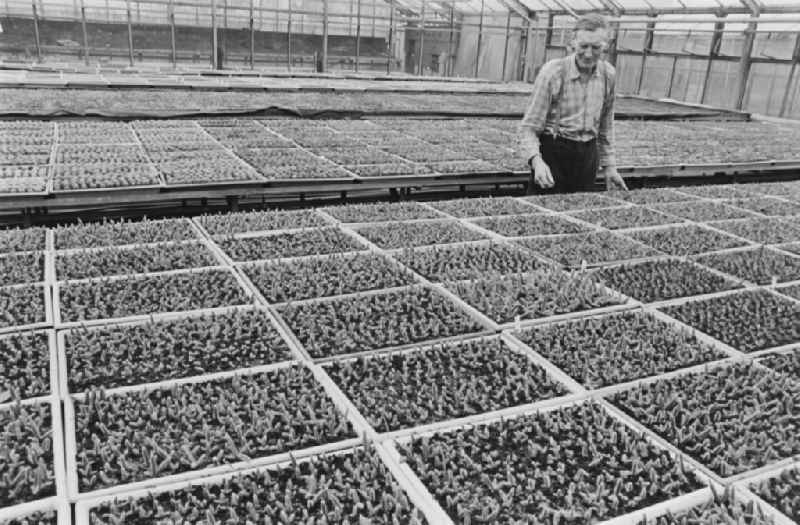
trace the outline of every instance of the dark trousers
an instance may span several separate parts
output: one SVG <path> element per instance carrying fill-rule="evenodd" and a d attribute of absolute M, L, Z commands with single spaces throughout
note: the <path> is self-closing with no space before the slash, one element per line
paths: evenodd
<path fill-rule="evenodd" d="M 567 193 L 589 191 L 593 188 L 595 180 L 599 167 L 599 155 L 596 139 L 585 142 L 574 141 L 561 137 L 555 138 L 550 135 L 542 134 L 540 138 L 540 152 L 543 160 L 549 167 L 555 183 L 554 187 L 548 190 L 544 190 L 535 185 L 531 178 L 531 185 L 535 186 L 534 193 Z"/>

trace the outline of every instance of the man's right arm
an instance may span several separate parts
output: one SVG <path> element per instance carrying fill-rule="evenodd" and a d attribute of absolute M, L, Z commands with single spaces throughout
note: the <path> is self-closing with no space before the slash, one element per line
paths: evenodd
<path fill-rule="evenodd" d="M 533 156 L 540 155 L 540 145 L 539 136 L 544 130 L 552 98 L 551 91 L 552 68 L 550 63 L 544 65 L 535 79 L 531 97 L 519 129 L 521 152 L 527 164 Z"/>

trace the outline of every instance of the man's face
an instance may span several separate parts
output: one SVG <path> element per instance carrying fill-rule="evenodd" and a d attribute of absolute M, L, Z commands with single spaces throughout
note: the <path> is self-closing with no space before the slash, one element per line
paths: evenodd
<path fill-rule="evenodd" d="M 605 29 L 597 29 L 593 31 L 581 30 L 576 32 L 573 40 L 573 44 L 576 54 L 578 66 L 583 69 L 593 69 L 601 57 L 607 46 L 607 35 Z"/>

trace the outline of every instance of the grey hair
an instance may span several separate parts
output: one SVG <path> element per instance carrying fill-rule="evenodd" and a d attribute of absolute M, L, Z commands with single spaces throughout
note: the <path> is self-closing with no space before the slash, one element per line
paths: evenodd
<path fill-rule="evenodd" d="M 609 24 L 606 18 L 602 15 L 598 13 L 589 13 L 583 15 L 576 19 L 573 30 L 573 34 L 581 30 L 590 31 L 594 31 L 598 29 L 608 30 Z"/>

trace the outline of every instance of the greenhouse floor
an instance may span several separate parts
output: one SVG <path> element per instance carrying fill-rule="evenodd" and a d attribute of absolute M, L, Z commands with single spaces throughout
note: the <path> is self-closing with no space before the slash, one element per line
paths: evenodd
<path fill-rule="evenodd" d="M 0 464 L 0 523 L 430 523 L 705 523 L 790 524 L 800 518 L 800 187 L 800 182 L 693 186 L 617 192 L 350 205 L 0 230 Z"/>

